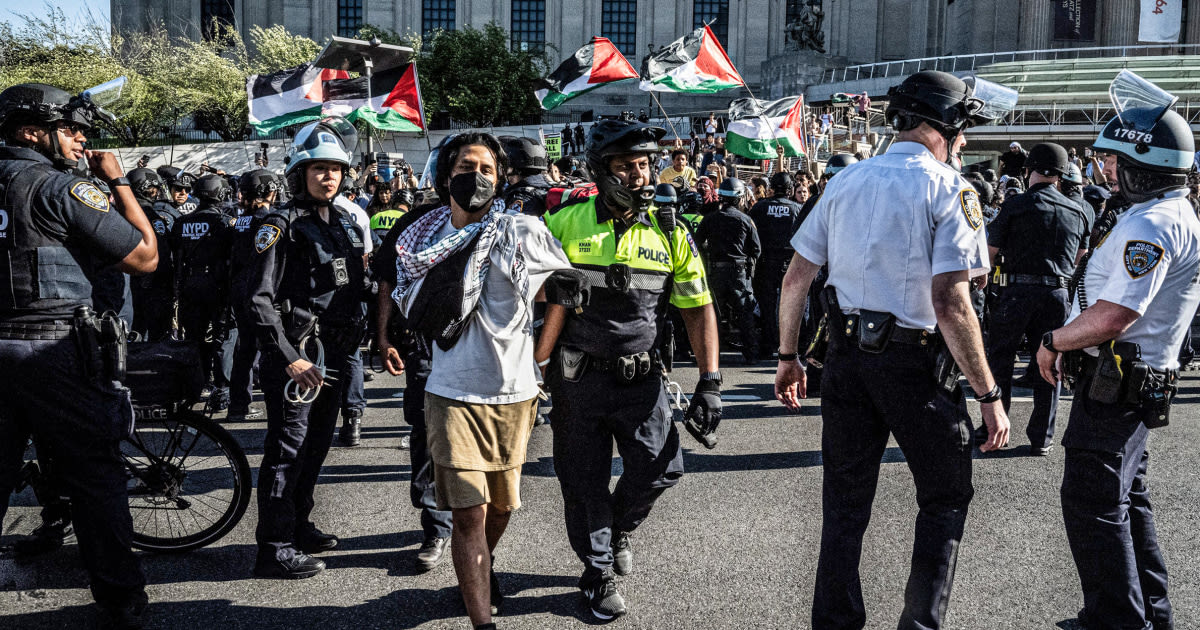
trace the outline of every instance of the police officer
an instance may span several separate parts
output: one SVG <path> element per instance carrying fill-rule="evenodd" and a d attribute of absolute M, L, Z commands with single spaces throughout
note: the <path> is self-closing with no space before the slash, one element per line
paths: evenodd
<path fill-rule="evenodd" d="M 372 234 L 372 238 L 376 245 L 380 244 L 387 233 L 399 218 L 403 216 L 411 207 L 413 203 L 413 194 L 411 190 L 403 189 L 394 192 L 389 188 L 381 188 L 373 199 L 367 210 L 370 215 L 369 227 Z"/>
<path fill-rule="evenodd" d="M 785 277 L 780 321 L 781 343 L 775 387 L 777 398 L 794 410 L 806 393 L 806 377 L 794 345 L 809 285 L 822 264 L 828 263 L 829 339 L 822 384 L 823 527 L 812 614 L 812 628 L 861 628 L 867 620 L 858 577 L 862 540 L 869 520 L 882 456 L 891 433 L 913 472 L 919 510 L 904 608 L 897 627 L 902 630 L 941 628 L 953 580 L 956 557 L 972 493 L 970 419 L 960 406 L 962 393 L 956 373 L 948 368 L 946 346 L 978 396 L 990 437 L 984 451 L 1005 446 L 1008 422 L 983 353 L 979 327 L 968 298 L 970 278 L 985 276 L 988 265 L 981 210 L 975 190 L 948 164 L 952 148 L 966 128 L 980 120 L 984 105 L 967 82 L 947 73 L 922 70 L 891 90 L 887 117 L 899 136 L 886 153 L 838 172 L 792 242 L 796 253 Z"/>
<path fill-rule="evenodd" d="M 214 411 L 225 411 L 229 406 L 229 385 L 232 368 L 232 354 L 226 355 L 222 347 L 231 334 L 236 334 L 229 314 L 231 303 L 229 294 L 234 221 L 226 215 L 224 206 L 230 195 L 229 185 L 222 176 L 210 174 L 200 177 L 195 186 L 195 192 L 200 204 L 197 210 L 182 217 L 175 223 L 171 237 L 176 273 L 179 325 L 184 339 L 199 343 L 203 370 L 212 388 L 208 407 Z"/>
<path fill-rule="evenodd" d="M 281 188 L 279 179 L 273 172 L 259 168 L 244 175 L 239 179 L 241 215 L 234 222 L 230 259 L 230 296 L 245 295 L 249 284 L 253 281 L 250 271 L 254 254 L 254 238 L 262 222 L 273 209 Z M 251 406 L 254 367 L 259 357 L 256 331 L 244 301 L 234 299 L 232 303 L 237 331 L 237 342 L 230 379 L 230 406 L 226 420 L 237 421 L 261 417 L 261 408 Z"/>
<path fill-rule="evenodd" d="M 759 201 L 751 208 L 749 215 L 757 230 L 762 246 L 762 256 L 755 267 L 754 294 L 760 307 L 763 332 L 761 343 L 767 354 L 774 354 L 774 349 L 778 348 L 778 314 L 779 294 L 788 264 L 794 252 L 790 244 L 793 225 L 799 216 L 801 206 L 790 198 L 794 195 L 794 181 L 789 173 L 781 171 L 772 175 L 770 181 L 773 197 Z"/>
<path fill-rule="evenodd" d="M 1066 149 L 1054 143 L 1041 143 L 1030 148 L 1025 164 L 1029 183 L 1028 191 L 1005 201 L 999 213 L 987 228 L 989 253 L 994 258 L 1003 253 L 1007 285 L 996 287 L 990 310 L 987 352 L 989 367 L 1003 392 L 1002 399 L 1007 412 L 1010 403 L 1014 360 L 1023 339 L 1038 340 L 1046 332 L 1063 325 L 1068 313 L 1068 284 L 1077 263 L 1087 250 L 1091 225 L 1080 204 L 1060 193 L 1058 185 L 1070 166 Z M 1026 431 L 1032 454 L 1042 456 L 1052 451 L 1058 395 L 1058 388 L 1036 378 L 1033 383 L 1034 404 Z"/>
<path fill-rule="evenodd" d="M 692 340 L 701 377 L 684 424 L 695 437 L 713 447 L 721 409 L 716 320 L 698 252 L 688 232 L 679 227 L 664 233 L 654 208 L 650 161 L 666 131 L 652 125 L 605 119 L 592 126 L 585 149 L 588 166 L 598 182 L 599 194 L 571 200 L 544 215 L 548 229 L 562 244 L 572 264 L 586 275 L 590 299 L 579 314 L 550 304 L 534 358 L 549 369 L 546 378 L 555 402 L 551 417 L 554 436 L 554 464 L 564 498 L 568 539 L 585 568 L 578 583 L 595 617 L 608 620 L 627 611 L 613 575 L 632 571 L 631 533 L 644 521 L 658 496 L 679 482 L 683 472 L 682 450 L 655 356 L 669 301 L 680 309 Z M 613 440 L 625 466 L 614 492 L 609 492 Z"/>
<path fill-rule="evenodd" d="M 362 337 L 361 302 L 364 296 L 363 239 L 351 215 L 333 202 L 349 183 L 345 176 L 357 139 L 353 126 L 338 117 L 309 124 L 297 133 L 289 150 L 286 174 L 293 199 L 266 218 L 256 232 L 249 293 L 250 315 L 256 326 L 261 351 L 260 380 L 267 409 L 268 425 L 258 483 L 258 555 L 254 574 L 265 578 L 309 578 L 323 570 L 325 564 L 309 554 L 336 548 L 338 537 L 320 531 L 310 519 L 318 473 L 329 450 L 343 397 L 349 357 Z"/>
<path fill-rule="evenodd" d="M 191 174 L 177 167 L 171 166 L 160 166 L 156 171 L 166 186 L 167 200 L 176 210 L 181 215 L 187 214 L 197 209 L 199 203 L 191 194 L 196 178 Z"/>
<path fill-rule="evenodd" d="M 744 360 L 749 364 L 757 362 L 759 357 L 758 340 L 754 317 L 755 303 L 751 280 L 755 263 L 761 253 L 761 245 L 756 227 L 744 210 L 749 193 L 742 181 L 734 177 L 729 177 L 722 181 L 717 191 L 722 203 L 719 210 L 705 217 L 696 231 L 695 239 L 698 245 L 706 251 L 709 274 L 714 300 L 720 310 L 726 314 L 730 325 L 737 324 Z"/>
<path fill-rule="evenodd" d="M 153 271 L 157 263 L 156 237 L 113 153 L 85 152 L 86 135 L 95 115 L 105 115 L 86 100 L 46 84 L 27 83 L 6 88 L 0 96 L 0 200 L 0 251 L 0 280 L 8 290 L 0 291 L 0 363 L 5 366 L 5 384 L 0 389 L 0 497 L 0 523 L 19 475 L 27 436 L 32 435 L 54 453 L 57 477 L 69 495 L 80 549 L 103 624 L 121 628 L 141 627 L 141 616 L 147 602 L 141 565 L 131 549 L 132 527 L 126 488 L 127 475 L 119 448 L 120 440 L 129 434 L 133 422 L 129 391 L 120 386 L 118 373 L 89 370 L 101 347 L 87 340 L 96 338 L 95 320 L 91 311 L 91 279 L 99 268 L 115 264 L 125 273 L 144 274 Z M 92 172 L 111 185 L 117 211 L 93 183 L 68 172 L 86 157 Z"/>
<path fill-rule="evenodd" d="M 535 216 L 542 216 L 546 210 L 546 196 L 552 186 L 546 175 L 548 164 L 545 149 L 540 143 L 528 138 L 511 136 L 500 138 L 509 163 L 508 186 L 503 193 L 503 199 L 510 209 Z"/>
<path fill-rule="evenodd" d="M 1200 285 L 1194 280 L 1200 261 L 1200 225 L 1187 199 L 1186 179 L 1195 149 L 1192 131 L 1183 117 L 1170 109 L 1171 96 L 1162 92 L 1162 103 L 1121 109 L 1104 127 L 1093 148 L 1115 156 L 1117 179 L 1124 197 L 1133 203 L 1106 237 L 1096 243 L 1078 287 L 1067 324 L 1044 335 L 1036 358 L 1043 378 L 1053 382 L 1066 376 L 1076 378 L 1070 419 L 1062 441 L 1067 456 L 1060 496 L 1067 536 L 1081 582 L 1084 604 L 1078 618 L 1088 630 L 1139 628 L 1161 630 L 1175 627 L 1167 587 L 1168 575 L 1158 543 L 1148 488 L 1148 440 L 1150 429 L 1166 425 L 1178 380 L 1178 349 L 1200 301 Z M 1114 92 L 1129 74 L 1125 71 L 1114 82 Z"/>
<path fill-rule="evenodd" d="M 164 199 L 166 187 L 156 172 L 146 168 L 138 168 L 130 171 L 128 175 L 134 194 L 156 233 L 159 259 L 161 263 L 154 272 L 131 280 L 131 291 L 133 299 L 134 319 L 132 329 L 148 340 L 159 340 L 169 335 L 173 327 L 174 293 L 174 269 L 171 245 L 171 235 L 175 222 L 183 215 Z"/>

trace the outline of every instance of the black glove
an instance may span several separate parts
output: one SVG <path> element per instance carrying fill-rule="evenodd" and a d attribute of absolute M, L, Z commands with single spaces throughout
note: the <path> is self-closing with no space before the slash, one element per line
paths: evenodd
<path fill-rule="evenodd" d="M 570 309 L 580 309 L 585 302 L 584 289 L 586 285 L 586 277 L 581 271 L 572 268 L 555 271 L 546 280 L 543 285 L 548 303 L 560 305 Z"/>
<path fill-rule="evenodd" d="M 720 423 L 722 412 L 722 402 L 720 390 L 720 381 L 711 379 L 704 379 L 699 382 L 691 399 L 690 404 L 684 416 L 684 426 L 693 437 L 707 448 L 711 449 L 715 448 L 717 441 L 714 434 Z"/>

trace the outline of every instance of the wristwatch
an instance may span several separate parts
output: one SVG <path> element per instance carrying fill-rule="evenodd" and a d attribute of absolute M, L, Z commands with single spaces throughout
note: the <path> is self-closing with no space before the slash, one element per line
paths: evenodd
<path fill-rule="evenodd" d="M 1043 336 L 1041 340 L 1041 345 L 1052 352 L 1060 352 L 1053 346 L 1053 339 L 1052 332 L 1046 332 Z"/>
<path fill-rule="evenodd" d="M 130 187 L 131 185 L 128 179 L 124 176 L 120 177 L 114 178 L 108 182 L 109 187 L 111 188 L 120 187 L 118 186 Z"/>

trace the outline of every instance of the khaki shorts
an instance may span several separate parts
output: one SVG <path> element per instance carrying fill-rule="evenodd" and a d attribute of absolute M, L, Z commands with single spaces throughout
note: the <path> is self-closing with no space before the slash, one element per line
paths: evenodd
<path fill-rule="evenodd" d="M 505 512 L 516 510 L 521 505 L 520 494 L 520 466 L 503 471 L 478 471 L 445 467 L 435 464 L 434 473 L 437 507 L 441 510 L 468 508 L 486 504 Z"/>

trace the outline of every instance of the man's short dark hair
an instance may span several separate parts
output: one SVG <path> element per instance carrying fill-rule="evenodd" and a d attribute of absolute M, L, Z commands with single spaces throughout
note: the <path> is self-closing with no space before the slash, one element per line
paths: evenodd
<path fill-rule="evenodd" d="M 674 161 L 674 158 L 678 155 L 683 155 L 686 157 L 690 157 L 688 151 L 682 148 L 677 148 L 672 150 L 670 154 L 671 160 Z"/>
<path fill-rule="evenodd" d="M 478 145 L 486 147 L 492 155 L 496 163 L 497 171 L 496 195 L 500 194 L 505 180 L 504 175 L 507 171 L 507 158 L 497 138 L 491 134 L 473 131 L 457 135 L 439 151 L 436 166 L 437 179 L 435 186 L 439 199 L 445 204 L 449 204 L 451 200 L 448 187 L 450 175 L 462 149 L 467 146 Z"/>

